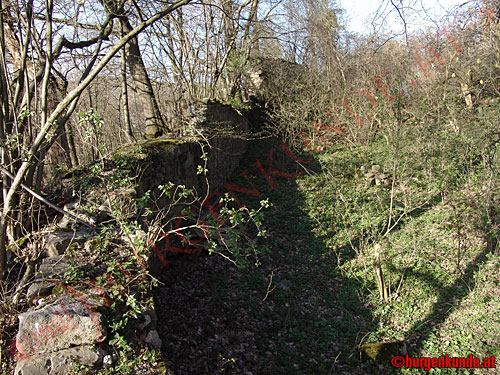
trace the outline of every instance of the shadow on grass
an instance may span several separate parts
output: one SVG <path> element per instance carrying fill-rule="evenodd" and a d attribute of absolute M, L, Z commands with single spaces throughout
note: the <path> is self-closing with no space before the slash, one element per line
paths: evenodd
<path fill-rule="evenodd" d="M 298 156 L 269 140 L 252 142 L 243 162 L 249 180 L 241 176 L 241 168 L 230 183 L 249 188 L 250 181 L 260 193 L 260 197 L 237 193 L 238 199 L 246 206 L 255 207 L 261 199 L 269 197 L 274 206 L 265 212 L 265 226 L 269 236 L 259 241 L 262 250 L 260 267 L 237 269 L 221 257 L 208 255 L 179 257 L 166 267 L 160 278 L 164 285 L 156 289 L 154 298 L 158 316 L 158 328 L 163 344 L 162 350 L 167 369 L 174 374 L 374 374 L 372 365 L 360 363 L 358 355 L 358 345 L 366 334 L 374 330 L 377 324 L 370 311 L 360 301 L 358 293 L 360 286 L 358 281 L 341 275 L 332 256 L 321 239 L 316 238 L 313 233 L 314 223 L 302 210 L 303 198 L 295 178 L 297 174 L 320 170 L 319 164 L 305 156 Z"/>
<path fill-rule="evenodd" d="M 360 236 L 353 238 L 347 243 L 335 249 L 334 253 L 339 254 L 338 263 L 342 264 L 349 261 L 356 257 L 361 251 L 362 244 L 372 246 L 374 241 L 374 240 L 370 238 L 361 240 Z M 395 222 L 396 218 L 393 218 L 391 225 L 396 224 L 390 232 L 392 234 L 404 228 L 407 223 L 414 219 L 415 219 L 429 211 L 442 202 L 442 198 L 441 194 L 436 194 L 426 203 L 420 207 L 411 211 L 404 217 L 396 223 Z M 380 226 L 376 226 L 376 233 L 384 233 L 387 227 L 387 223 L 389 216 L 387 216 Z"/>
<path fill-rule="evenodd" d="M 426 341 L 430 336 L 448 318 L 475 287 L 474 275 L 487 260 L 487 255 L 491 250 L 486 246 L 467 266 L 459 278 L 458 276 L 454 284 L 447 287 L 444 286 L 430 274 L 421 273 L 417 273 L 411 270 L 407 270 L 407 275 L 418 278 L 427 283 L 431 283 L 435 290 L 440 290 L 437 302 L 433 306 L 431 312 L 419 321 L 416 321 L 408 331 L 407 338 L 410 344 L 412 351 L 417 354 L 421 352 Z"/>

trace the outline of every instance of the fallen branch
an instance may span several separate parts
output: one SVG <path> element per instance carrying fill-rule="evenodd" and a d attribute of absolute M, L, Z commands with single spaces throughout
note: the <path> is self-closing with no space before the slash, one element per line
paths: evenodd
<path fill-rule="evenodd" d="M 271 290 L 270 287 L 271 287 L 274 274 L 274 272 L 273 270 L 270 276 L 270 280 L 268 285 L 266 294 L 263 300 L 262 300 L 263 302 L 267 299 L 269 295 L 275 288 L 274 286 Z"/>
<path fill-rule="evenodd" d="M 95 229 L 94 225 L 91 224 L 85 221 L 80 219 L 74 215 L 67 211 L 57 206 L 46 199 L 22 183 L 19 185 L 29 193 L 42 202 L 46 204 L 57 211 L 83 225 L 91 229 Z M 0 165 L 0 169 L 9 177 L 13 179 L 15 178 L 11 173 L 1 166 Z"/>

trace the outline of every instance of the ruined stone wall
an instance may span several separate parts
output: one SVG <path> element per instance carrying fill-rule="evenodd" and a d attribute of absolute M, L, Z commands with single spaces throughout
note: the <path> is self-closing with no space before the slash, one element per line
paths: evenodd
<path fill-rule="evenodd" d="M 306 68 L 302 65 L 276 58 L 259 58 L 252 61 L 248 74 L 248 80 L 249 85 L 248 93 L 267 108 L 271 108 L 280 102 L 301 92 L 306 84 L 305 78 Z"/>
<path fill-rule="evenodd" d="M 64 209 L 97 228 L 100 221 L 106 222 L 118 212 L 121 217 L 137 217 L 138 210 L 137 201 L 149 190 L 152 197 L 162 195 L 158 186 L 169 182 L 195 189 L 199 197 L 222 188 L 238 165 L 247 147 L 245 139 L 249 128 L 247 120 L 232 107 L 215 102 L 200 102 L 192 107 L 189 128 L 192 134 L 188 137 L 154 139 L 123 147 L 107 160 L 99 164 L 84 167 L 69 172 L 63 182 L 67 189 L 78 198 L 66 204 Z M 104 344 L 108 338 L 104 319 L 108 306 L 99 286 L 93 282 L 83 283 L 82 290 L 61 287 L 70 261 L 88 267 L 97 232 L 87 228 L 75 231 L 72 223 L 65 216 L 58 226 L 60 230 L 49 233 L 45 240 L 44 251 L 45 258 L 27 295 L 28 302 L 37 305 L 19 316 L 19 330 L 12 348 L 17 360 L 15 375 L 63 375 L 69 373 L 75 359 L 91 367 L 109 366 L 117 360 Z M 137 329 L 146 344 L 158 350 L 162 345 L 156 329 L 156 317 L 153 309 L 140 312 Z M 135 234 L 116 239 L 116 246 L 120 247 L 137 236 L 141 242 L 147 240 L 147 234 L 139 229 Z M 202 144 L 207 156 L 207 176 L 198 173 L 198 166 L 203 165 L 202 154 Z M 165 198 L 154 201 L 159 208 L 168 207 L 170 200 Z M 178 215 L 179 209 L 172 209 L 170 215 Z M 120 264 L 121 254 L 118 250 L 116 261 Z M 94 204 L 95 209 L 89 210 L 89 204 Z M 113 283 L 108 278 L 107 289 Z"/>
<path fill-rule="evenodd" d="M 222 187 L 230 177 L 246 150 L 249 124 L 247 119 L 230 106 L 215 102 L 199 102 L 190 107 L 190 117 L 183 138 L 160 138 L 127 145 L 121 148 L 108 160 L 104 162 L 104 170 L 92 178 L 87 165 L 86 169 L 70 172 L 63 181 L 66 188 L 74 191 L 85 200 L 92 202 L 104 213 L 113 216 L 110 203 L 119 209 L 122 215 L 131 217 L 137 213 L 136 200 L 149 191 L 152 198 L 163 197 L 155 202 L 160 208 L 169 204 L 170 200 L 163 196 L 158 186 L 170 182 L 176 185 L 183 185 L 189 189 L 194 189 L 199 198 Z M 132 176 L 135 184 L 117 188 L 113 186 L 116 176 L 125 174 Z M 202 158 L 203 149 L 208 157 L 206 167 L 208 171 L 206 175 L 198 173 L 198 166 L 205 167 Z"/>
<path fill-rule="evenodd" d="M 142 195 L 150 189 L 158 195 L 157 186 L 169 181 L 176 185 L 182 184 L 189 188 L 194 188 L 199 196 L 206 194 L 209 187 L 210 193 L 221 188 L 229 178 L 238 164 L 247 147 L 246 139 L 249 129 L 248 120 L 230 106 L 216 102 L 200 103 L 194 105 L 191 109 L 191 116 L 187 130 L 191 136 L 182 140 L 170 139 L 162 139 L 147 141 L 143 143 L 122 149 L 119 153 L 130 154 L 140 158 L 141 170 L 142 175 L 139 179 L 138 195 Z M 202 154 L 202 146 L 208 157 L 206 168 L 208 172 L 206 176 L 198 173 L 198 165 L 204 166 L 204 162 L 201 158 Z"/>

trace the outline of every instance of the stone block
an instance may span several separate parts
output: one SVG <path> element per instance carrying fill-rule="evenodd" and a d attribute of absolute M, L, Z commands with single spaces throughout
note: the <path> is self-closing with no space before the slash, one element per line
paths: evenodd
<path fill-rule="evenodd" d="M 37 299 L 35 298 L 49 295 L 55 284 L 53 281 L 47 281 L 56 278 L 61 278 L 69 267 L 69 264 L 65 261 L 63 256 L 58 256 L 56 257 L 43 259 L 39 269 L 35 276 L 35 279 L 28 289 L 27 294 L 27 299 L 30 301 Z"/>
<path fill-rule="evenodd" d="M 48 234 L 46 238 L 46 246 L 45 255 L 48 257 L 57 257 L 64 254 L 68 248 L 70 246 L 74 243 L 83 244 L 88 237 L 90 237 L 89 233 L 85 231 L 71 232 L 59 231 L 55 231 Z"/>
<path fill-rule="evenodd" d="M 99 349 L 93 350 L 92 346 L 82 346 L 73 348 L 66 349 L 53 353 L 32 356 L 26 359 L 18 361 L 15 370 L 15 375 L 67 375 L 77 363 L 87 365 L 91 367 L 95 367 L 101 362 L 101 355 Z"/>
<path fill-rule="evenodd" d="M 83 298 L 79 300 L 68 297 L 64 297 L 52 303 L 32 309 L 19 315 L 19 329 L 16 339 L 16 349 L 22 355 L 29 355 L 49 353 L 75 346 L 92 344 L 103 341 L 106 336 L 106 328 L 101 314 L 97 311 L 100 306 L 96 301 Z"/>

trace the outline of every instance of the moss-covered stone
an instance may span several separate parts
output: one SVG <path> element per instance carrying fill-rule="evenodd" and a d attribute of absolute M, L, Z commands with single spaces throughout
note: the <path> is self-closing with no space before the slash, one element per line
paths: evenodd
<path fill-rule="evenodd" d="M 200 139 L 193 137 L 185 137 L 181 138 L 162 138 L 150 139 L 139 142 L 140 143 L 127 144 L 119 148 L 115 153 L 115 155 L 123 155 L 131 157 L 136 157 L 139 161 L 145 158 L 149 152 L 154 151 L 163 150 L 168 150 L 182 144 L 194 142 L 194 143 Z"/>
<path fill-rule="evenodd" d="M 167 373 L 167 368 L 165 363 L 162 359 L 161 362 L 160 360 L 154 370 L 156 375 L 166 375 Z"/>
<path fill-rule="evenodd" d="M 380 362 L 387 362 L 391 360 L 394 356 L 406 354 L 406 346 L 405 342 L 382 342 L 378 343 L 373 343 L 363 344 L 360 348 L 360 356 L 362 361 L 373 360 Z"/>
<path fill-rule="evenodd" d="M 69 174 L 66 187 L 73 189 L 84 200 L 83 206 L 92 207 L 97 211 L 94 216 L 109 219 L 117 216 L 130 218 L 135 216 L 139 211 L 150 203 L 155 207 L 166 207 L 171 203 L 170 198 L 163 194 L 159 186 L 171 183 L 175 186 L 182 185 L 187 189 L 192 190 L 197 197 L 203 197 L 209 188 L 211 193 L 222 188 L 236 167 L 247 146 L 244 136 L 249 130 L 248 121 L 239 113 L 230 106 L 215 102 L 197 103 L 193 110 L 193 116 L 188 121 L 188 126 L 195 134 L 204 134 L 201 139 L 193 136 L 178 138 L 169 138 L 165 137 L 145 140 L 137 143 L 125 145 L 116 151 L 112 157 L 93 166 L 82 167 Z M 199 173 L 200 167 L 208 172 L 204 175 Z M 202 160 L 203 151 L 207 155 L 207 161 Z M 174 216 L 180 212 L 171 212 Z"/>

